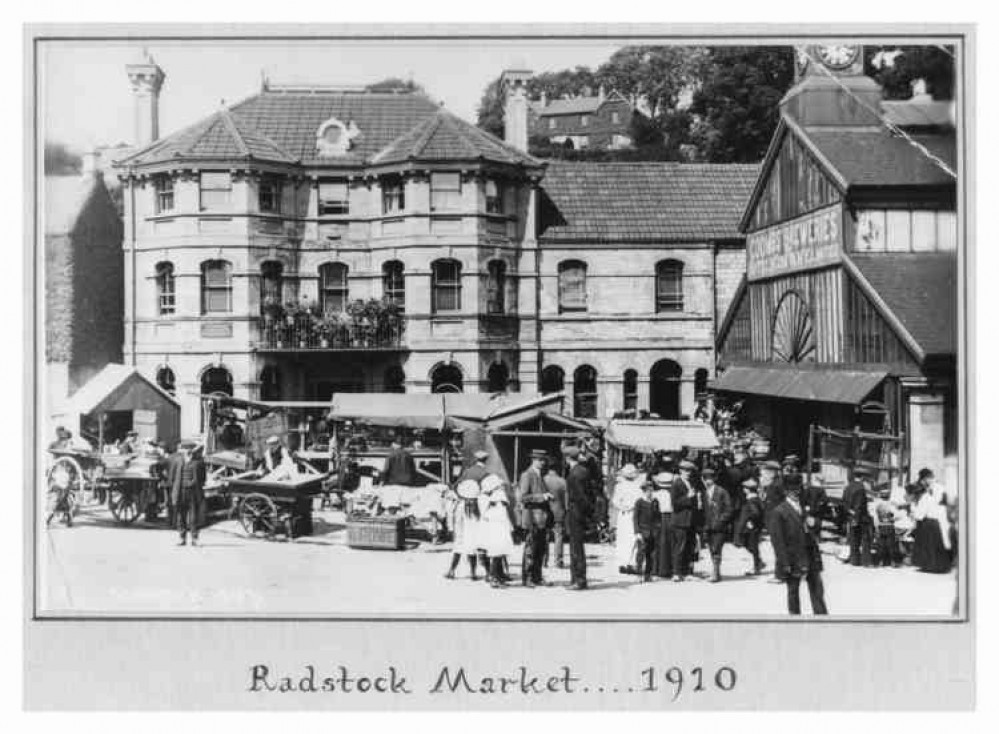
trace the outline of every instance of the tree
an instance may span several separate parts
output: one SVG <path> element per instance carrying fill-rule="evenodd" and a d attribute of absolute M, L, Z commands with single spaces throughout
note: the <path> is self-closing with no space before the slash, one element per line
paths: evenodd
<path fill-rule="evenodd" d="M 710 49 L 689 111 L 693 116 L 690 132 L 690 141 L 695 147 L 695 157 L 699 160 L 714 162 L 756 162 L 763 158 L 778 121 L 780 101 L 794 81 L 794 50 L 789 47 L 718 47 Z"/>
<path fill-rule="evenodd" d="M 82 157 L 63 143 L 51 141 L 46 141 L 44 147 L 44 175 L 79 175 L 82 170 Z"/>
<path fill-rule="evenodd" d="M 918 79 L 925 80 L 928 93 L 938 100 L 952 99 L 955 80 L 953 46 L 925 46 L 881 46 L 865 47 L 865 72 L 881 84 L 887 99 L 909 99 L 912 94 L 911 83 Z"/>
<path fill-rule="evenodd" d="M 608 61 L 599 67 L 596 73 L 597 80 L 625 96 L 635 105 L 646 108 L 653 122 L 660 123 L 662 115 L 676 107 L 682 92 L 698 82 L 708 51 L 700 47 L 674 46 L 629 46 L 616 51 Z"/>
<path fill-rule="evenodd" d="M 492 134 L 502 138 L 504 134 L 503 101 L 500 86 L 500 78 L 498 77 L 488 84 L 479 103 L 477 111 L 477 126 Z"/>

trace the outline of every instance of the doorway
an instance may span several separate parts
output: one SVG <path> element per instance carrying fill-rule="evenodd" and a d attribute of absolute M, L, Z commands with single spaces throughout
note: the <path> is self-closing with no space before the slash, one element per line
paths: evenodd
<path fill-rule="evenodd" d="M 660 419 L 675 420 L 680 418 L 680 390 L 682 370 L 679 364 L 672 360 L 664 359 L 655 363 L 650 372 L 650 412 L 658 415 Z"/>

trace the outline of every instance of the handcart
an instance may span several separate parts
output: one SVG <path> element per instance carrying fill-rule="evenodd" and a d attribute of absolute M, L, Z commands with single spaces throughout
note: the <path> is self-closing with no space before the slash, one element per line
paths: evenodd
<path fill-rule="evenodd" d="M 258 478 L 255 472 L 230 478 L 227 484 L 227 492 L 233 500 L 233 511 L 247 536 L 270 539 L 283 534 L 288 541 L 298 536 L 312 534 L 312 499 L 322 493 L 324 475 L 312 474 L 281 481 L 274 481 Z"/>

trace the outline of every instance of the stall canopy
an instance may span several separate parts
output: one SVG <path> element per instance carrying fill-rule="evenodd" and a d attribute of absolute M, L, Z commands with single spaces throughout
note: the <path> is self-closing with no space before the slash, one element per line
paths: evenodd
<path fill-rule="evenodd" d="M 453 425 L 455 418 L 473 421 L 484 421 L 495 415 L 561 401 L 564 397 L 560 394 L 542 396 L 526 394 L 486 394 L 445 393 L 427 394 L 405 393 L 335 393 L 331 400 L 329 418 L 335 420 L 360 420 L 378 425 L 417 429 L 442 430 Z"/>
<path fill-rule="evenodd" d="M 608 443 L 617 447 L 647 453 L 658 451 L 678 451 L 683 448 L 702 449 L 710 449 L 720 446 L 711 425 L 697 421 L 639 420 L 611 420 L 605 436 Z"/>
<path fill-rule="evenodd" d="M 780 398 L 857 405 L 884 380 L 888 373 L 883 371 L 778 368 L 731 366 L 709 386 L 715 390 L 775 397 Z"/>

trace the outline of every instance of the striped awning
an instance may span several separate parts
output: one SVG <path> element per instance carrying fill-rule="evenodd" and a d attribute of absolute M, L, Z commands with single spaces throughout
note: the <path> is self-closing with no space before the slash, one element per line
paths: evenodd
<path fill-rule="evenodd" d="M 857 405 L 884 380 L 888 373 L 884 371 L 874 371 L 788 368 L 745 366 L 731 366 L 708 386 L 714 390 L 789 399 Z"/>

